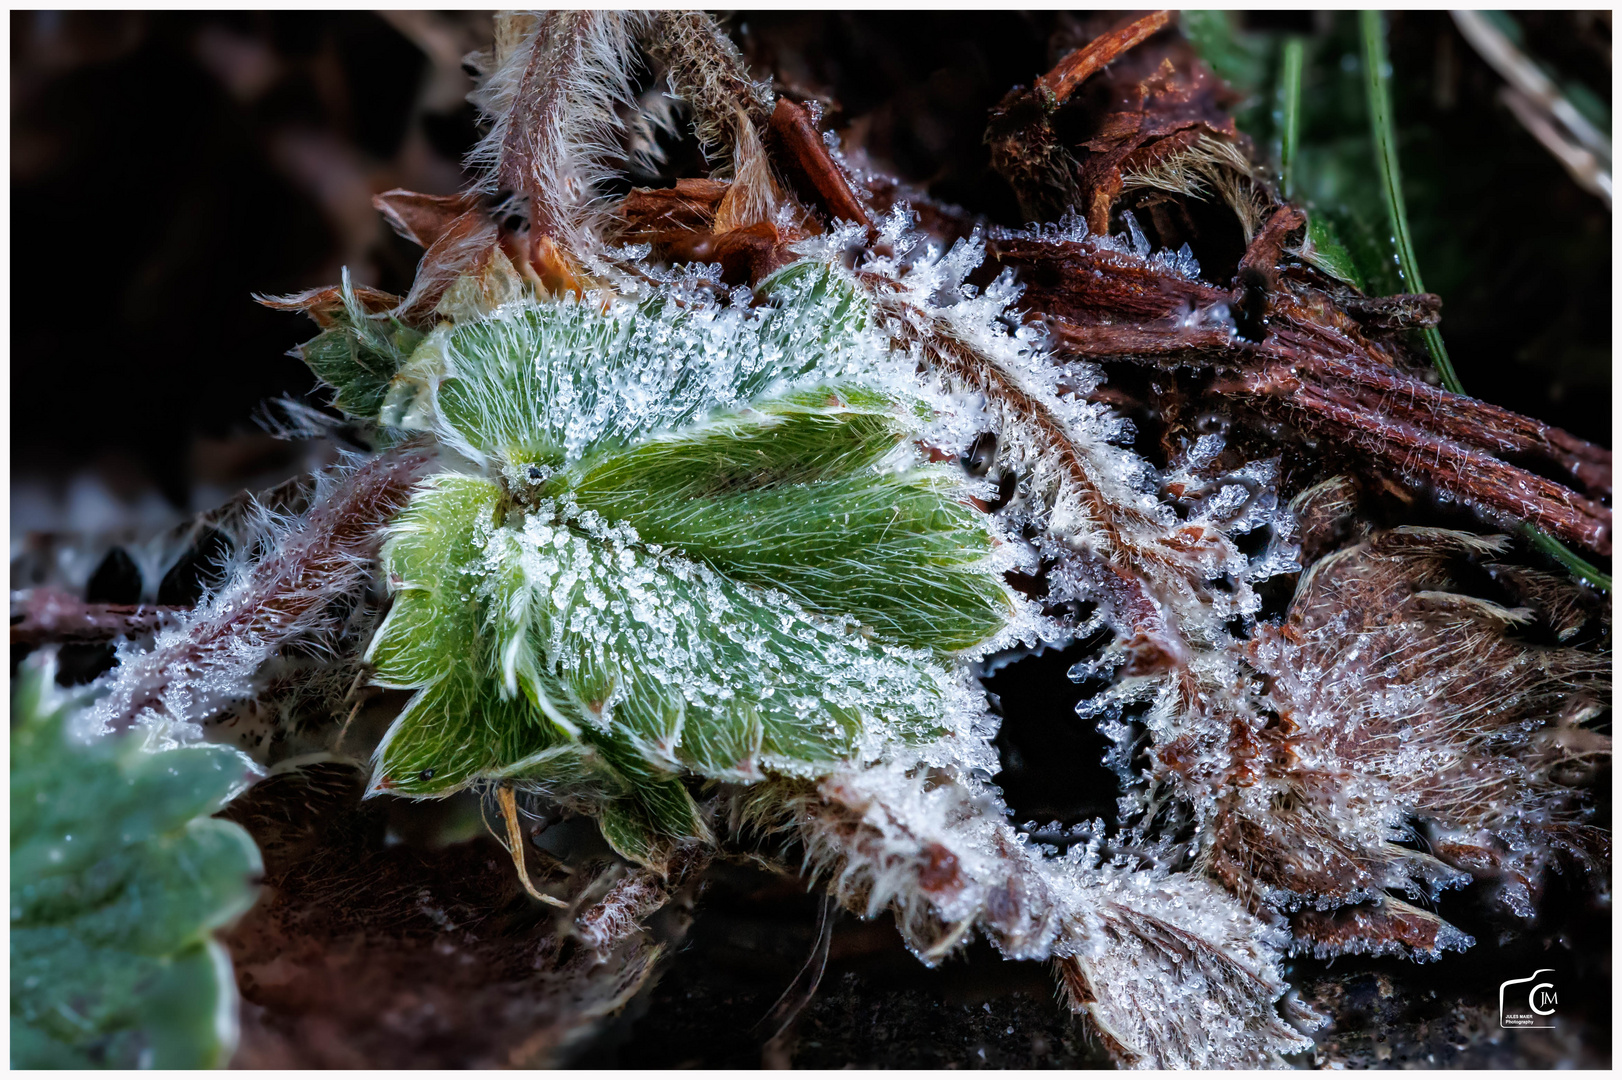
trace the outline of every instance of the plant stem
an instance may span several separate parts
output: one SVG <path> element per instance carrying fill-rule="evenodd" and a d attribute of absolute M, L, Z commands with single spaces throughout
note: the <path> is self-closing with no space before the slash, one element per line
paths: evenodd
<path fill-rule="evenodd" d="M 1424 291 L 1411 241 L 1397 155 L 1394 121 L 1389 88 L 1390 68 L 1387 52 L 1385 19 L 1381 12 L 1366 10 L 1359 13 L 1364 71 L 1372 139 L 1400 274 L 1408 288 L 1415 293 Z M 1608 592 L 1612 589 L 1611 578 L 1532 524 L 1522 524 L 1522 533 L 1535 548 L 1556 559 L 1576 576 Z M 1465 393 L 1436 327 L 1427 327 L 1421 334 L 1443 383 L 1452 393 Z"/>
<path fill-rule="evenodd" d="M 1294 199 L 1293 173 L 1299 140 L 1302 88 L 1304 65 L 1304 42 L 1297 37 L 1284 41 L 1281 62 L 1280 87 L 1280 171 L 1283 194 L 1286 199 Z"/>
<path fill-rule="evenodd" d="M 1384 17 L 1380 11 L 1362 11 L 1360 15 L 1363 61 L 1372 139 L 1400 274 L 1411 292 L 1425 292 L 1412 248 L 1396 148 L 1395 128 L 1389 90 L 1389 70 Z M 1433 327 L 1423 330 L 1423 338 L 1445 386 L 1455 393 L 1464 393 L 1438 331 Z"/>

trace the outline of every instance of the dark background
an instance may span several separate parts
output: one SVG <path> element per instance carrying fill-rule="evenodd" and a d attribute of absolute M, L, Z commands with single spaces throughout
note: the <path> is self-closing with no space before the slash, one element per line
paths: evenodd
<path fill-rule="evenodd" d="M 254 433 L 256 408 L 277 394 L 308 395 L 314 384 L 300 363 L 282 354 L 311 333 L 303 318 L 262 309 L 250 297 L 334 283 L 346 263 L 357 281 L 404 292 L 419 252 L 386 230 L 368 196 L 395 186 L 446 194 L 461 184 L 460 158 L 476 136 L 460 55 L 484 44 L 485 17 L 463 14 L 17 12 L 12 17 L 12 442 L 14 475 L 58 484 L 87 467 L 122 494 L 153 486 L 184 509 L 196 483 L 258 473 L 288 452 Z M 1492 97 L 1499 83 L 1443 15 L 1413 12 L 1392 17 L 1392 52 L 1418 254 L 1427 285 L 1446 300 L 1443 329 L 1462 379 L 1478 395 L 1556 423 L 1600 443 L 1610 443 L 1610 219 L 1600 202 L 1582 191 Z M 987 109 L 1009 88 L 1043 71 L 1068 16 L 1058 13 L 742 13 L 730 21 L 759 71 L 775 71 L 783 88 L 823 99 L 827 118 L 876 162 L 943 199 L 1007 224 L 1019 224 L 1009 189 L 989 168 L 981 139 Z M 1599 14 L 1522 14 L 1532 49 L 1609 101 L 1609 23 Z M 1246 15 L 1263 29 L 1313 30 L 1309 14 Z"/>

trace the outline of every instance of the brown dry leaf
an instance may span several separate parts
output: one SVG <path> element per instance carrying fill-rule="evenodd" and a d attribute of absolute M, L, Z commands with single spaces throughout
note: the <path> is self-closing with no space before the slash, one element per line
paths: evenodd
<path fill-rule="evenodd" d="M 673 263 L 706 262 L 712 259 L 714 217 L 730 185 L 728 181 L 703 178 L 680 179 L 671 189 L 634 189 L 616 207 L 616 240 L 628 243 L 647 243 L 652 247 L 652 258 Z"/>
<path fill-rule="evenodd" d="M 1065 58 L 1030 90 L 1018 89 L 1008 94 L 993 112 L 987 135 L 994 167 L 1011 181 L 1026 217 L 1039 221 L 1054 220 L 1070 209 L 1082 214 L 1094 233 L 1108 232 L 1111 209 L 1122 190 L 1124 171 L 1150 169 L 1173 156 L 1191 151 L 1202 138 L 1232 143 L 1240 137 L 1225 109 L 1232 99 L 1231 91 L 1207 70 L 1181 35 L 1168 31 L 1169 13 L 1159 12 L 1100 36 Z"/>
<path fill-rule="evenodd" d="M 1325 955 L 1349 951 L 1433 956 L 1439 949 L 1467 947 L 1471 940 L 1437 918 L 1385 895 L 1399 890 L 1431 898 L 1476 876 L 1498 880 L 1513 905 L 1523 907 L 1538 892 L 1544 872 L 1559 861 L 1593 869 L 1605 864 L 1607 841 L 1593 820 L 1591 763 L 1609 758 L 1609 739 L 1581 726 L 1609 700 L 1609 663 L 1587 650 L 1541 644 L 1521 632 L 1533 615 L 1471 594 L 1463 584 L 1489 568 L 1503 540 L 1435 529 L 1401 528 L 1384 532 L 1319 560 L 1303 579 L 1282 628 L 1263 630 L 1247 649 L 1247 663 L 1263 677 L 1259 697 L 1242 687 L 1192 686 L 1183 696 L 1186 733 L 1155 751 L 1163 776 L 1215 803 L 1201 865 L 1229 889 L 1250 903 L 1309 908 L 1292 923 L 1300 946 Z M 1549 603 L 1550 581 L 1538 580 L 1540 603 L 1571 625 L 1572 603 Z M 1395 843 L 1417 825 L 1429 839 L 1429 853 Z M 1335 485 L 1320 485 L 1320 496 L 1346 510 L 1350 505 Z"/>
<path fill-rule="evenodd" d="M 462 215 L 474 209 L 480 202 L 479 196 L 464 194 L 445 196 L 428 195 L 400 189 L 393 189 L 373 196 L 372 202 L 396 233 L 424 248 L 429 248 L 450 229 Z"/>

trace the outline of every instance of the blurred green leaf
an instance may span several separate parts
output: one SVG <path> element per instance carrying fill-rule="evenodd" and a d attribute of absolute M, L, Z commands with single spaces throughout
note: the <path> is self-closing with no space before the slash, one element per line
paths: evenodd
<path fill-rule="evenodd" d="M 1181 13 L 1181 29 L 1211 70 L 1241 94 L 1257 93 L 1270 82 L 1270 50 L 1266 44 L 1254 36 L 1242 34 L 1235 28 L 1232 14 L 1226 11 L 1204 10 L 1190 10 Z"/>
<path fill-rule="evenodd" d="M 240 826 L 208 817 L 238 789 L 245 770 L 240 754 L 217 746 L 146 752 L 131 734 L 80 743 L 66 731 L 75 703 L 55 690 L 53 664 L 35 662 L 24 666 L 14 697 L 11 753 L 11 1063 L 14 1068 L 198 1068 L 224 1065 L 235 1042 L 235 989 L 229 958 L 211 935 L 251 906 L 262 862 L 251 838 Z"/>
<path fill-rule="evenodd" d="M 1308 208 L 1310 225 L 1307 258 L 1322 271 L 1358 288 L 1383 293 L 1401 291 L 1395 249 L 1387 227 L 1370 138 L 1355 22 L 1348 18 L 1333 18 L 1324 32 L 1305 38 L 1237 31 L 1231 14 L 1220 12 L 1184 12 L 1183 28 L 1204 61 L 1246 98 L 1244 106 L 1234 112 L 1236 123 L 1258 146 L 1267 150 L 1290 198 Z"/>
<path fill-rule="evenodd" d="M 1269 147 L 1276 138 L 1276 123 L 1271 92 L 1275 84 L 1278 61 L 1276 48 L 1266 37 L 1237 30 L 1232 13 L 1224 11 L 1183 11 L 1180 17 L 1182 30 L 1207 66 L 1242 97 L 1232 111 L 1239 128 L 1254 139 L 1258 147 Z"/>

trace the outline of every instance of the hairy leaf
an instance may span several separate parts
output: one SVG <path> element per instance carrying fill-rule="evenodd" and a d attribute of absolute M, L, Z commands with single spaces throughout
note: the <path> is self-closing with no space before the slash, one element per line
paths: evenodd
<path fill-rule="evenodd" d="M 387 388 L 403 362 L 421 340 L 424 335 L 389 316 L 385 323 L 368 313 L 357 298 L 345 268 L 341 292 L 344 310 L 332 317 L 333 325 L 299 348 L 299 355 L 319 379 L 335 390 L 333 404 L 347 414 L 358 418 L 375 419 L 381 410 Z"/>
<path fill-rule="evenodd" d="M 869 315 L 848 281 L 826 265 L 792 266 L 762 287 L 775 304 L 759 314 L 736 308 L 682 307 L 667 299 L 604 308 L 600 302 L 520 303 L 436 331 L 397 378 L 391 396 L 410 423 L 431 431 L 479 468 L 435 477 L 396 521 L 382 555 L 396 602 L 369 653 L 382 684 L 419 690 L 381 745 L 374 791 L 440 796 L 480 780 L 503 780 L 598 804 L 605 837 L 628 858 L 658 864 L 662 841 L 705 833 L 683 775 L 749 783 L 771 773 L 809 776 L 881 754 L 886 744 L 945 736 L 967 713 L 948 656 L 992 637 L 1012 614 L 1008 592 L 990 565 L 991 533 L 950 470 L 927 463 L 909 442 L 933 416 L 911 386 L 909 364 L 895 361 L 863 331 Z"/>

